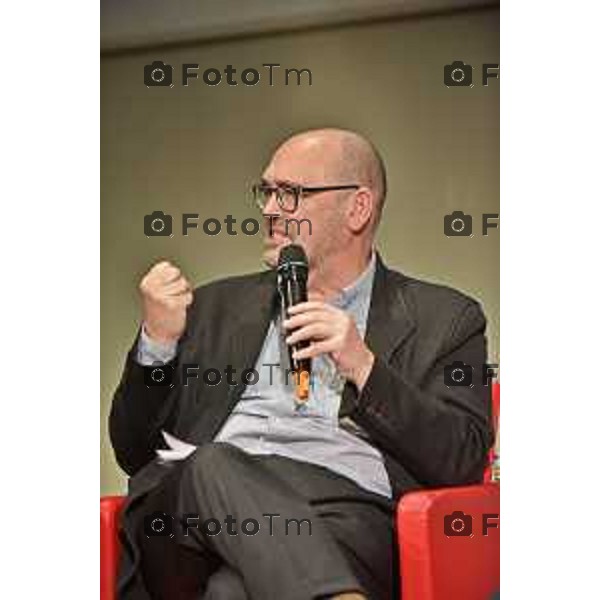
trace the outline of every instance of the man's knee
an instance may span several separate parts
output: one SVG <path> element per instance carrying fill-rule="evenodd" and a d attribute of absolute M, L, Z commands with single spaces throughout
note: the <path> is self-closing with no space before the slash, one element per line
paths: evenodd
<path fill-rule="evenodd" d="M 190 478 L 194 481 L 205 483 L 213 480 L 218 477 L 220 479 L 226 478 L 227 474 L 236 469 L 240 463 L 240 454 L 244 454 L 239 449 L 229 444 L 217 442 L 210 442 L 198 447 L 191 456 L 186 459 L 186 463 L 183 467 L 184 481 Z"/>

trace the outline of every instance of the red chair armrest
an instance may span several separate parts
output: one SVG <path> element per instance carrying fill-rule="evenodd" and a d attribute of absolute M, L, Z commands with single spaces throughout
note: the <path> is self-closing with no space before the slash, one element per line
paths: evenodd
<path fill-rule="evenodd" d="M 478 485 L 412 492 L 402 497 L 397 508 L 397 523 L 402 593 L 402 600 L 488 600 L 499 589 L 500 573 L 500 551 L 499 517 L 500 507 L 499 484 L 487 483 Z M 447 527 L 453 519 L 444 519 L 459 510 L 472 518 L 472 536 L 446 536 Z M 468 531 L 468 518 L 465 523 Z M 455 526 L 461 526 L 457 520 Z"/>
<path fill-rule="evenodd" d="M 117 533 L 117 527 L 120 511 L 126 498 L 119 496 L 107 496 L 100 499 L 100 596 L 101 600 L 114 600 L 115 596 L 117 571 L 119 556 L 119 543 Z"/>

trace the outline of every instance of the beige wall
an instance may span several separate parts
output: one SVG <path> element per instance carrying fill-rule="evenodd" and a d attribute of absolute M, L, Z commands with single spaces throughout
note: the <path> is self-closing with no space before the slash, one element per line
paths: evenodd
<path fill-rule="evenodd" d="M 387 263 L 411 275 L 457 287 L 481 300 L 488 317 L 491 358 L 499 358 L 499 236 L 496 230 L 484 239 L 479 228 L 481 212 L 499 212 L 499 82 L 481 87 L 481 64 L 499 62 L 499 10 L 491 9 L 451 15 L 225 41 L 182 48 L 102 58 L 101 343 L 101 480 L 103 493 L 121 493 L 124 480 L 113 458 L 107 433 L 107 417 L 112 394 L 120 376 L 123 361 L 138 326 L 137 279 L 156 259 L 171 258 L 198 284 L 227 274 L 248 272 L 260 268 L 260 239 L 242 235 L 210 237 L 193 230 L 189 237 L 145 238 L 142 216 L 160 208 L 180 218 L 182 212 L 200 212 L 200 218 L 233 216 L 239 220 L 256 215 L 245 201 L 247 185 L 259 175 L 273 145 L 294 131 L 321 126 L 352 127 L 370 137 L 379 147 L 388 165 L 390 193 L 378 244 Z M 180 86 L 178 73 L 174 88 L 146 88 L 143 84 L 143 66 L 158 58 L 177 67 L 184 62 L 200 62 L 201 69 L 231 64 L 239 70 L 267 62 L 280 62 L 283 67 L 312 69 L 313 86 L 268 86 L 265 80 L 255 87 L 219 85 L 211 88 L 196 80 L 187 88 Z M 445 238 L 442 217 L 456 208 L 473 214 L 476 232 L 473 238 Z M 446 88 L 443 84 L 443 65 L 459 58 L 476 67 L 473 88 Z"/>

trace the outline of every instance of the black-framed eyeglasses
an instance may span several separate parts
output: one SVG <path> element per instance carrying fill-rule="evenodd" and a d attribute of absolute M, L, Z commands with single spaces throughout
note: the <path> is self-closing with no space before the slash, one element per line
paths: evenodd
<path fill-rule="evenodd" d="M 362 186 L 355 184 L 316 186 L 306 186 L 291 184 L 277 184 L 275 185 L 262 182 L 252 186 L 253 201 L 259 209 L 263 210 L 270 198 L 272 194 L 275 194 L 276 201 L 281 209 L 286 212 L 295 212 L 301 199 L 307 196 L 323 192 L 358 189 Z"/>

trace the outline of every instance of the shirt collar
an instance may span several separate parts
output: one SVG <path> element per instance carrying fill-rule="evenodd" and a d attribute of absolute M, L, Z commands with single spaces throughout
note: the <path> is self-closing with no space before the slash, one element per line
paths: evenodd
<path fill-rule="evenodd" d="M 367 297 L 371 294 L 376 267 L 376 252 L 372 250 L 369 263 L 365 270 L 360 274 L 356 280 L 342 290 L 334 299 L 333 304 L 341 309 L 349 307 L 358 297 Z"/>

